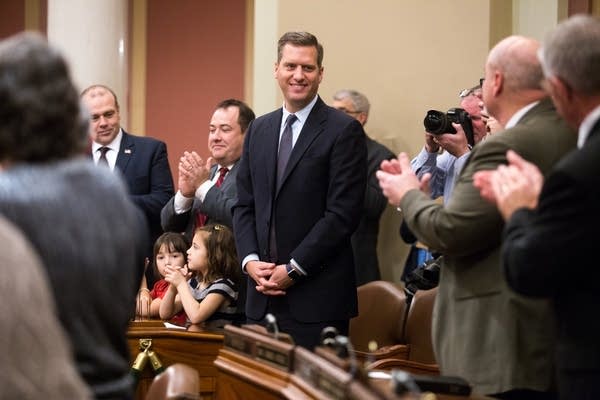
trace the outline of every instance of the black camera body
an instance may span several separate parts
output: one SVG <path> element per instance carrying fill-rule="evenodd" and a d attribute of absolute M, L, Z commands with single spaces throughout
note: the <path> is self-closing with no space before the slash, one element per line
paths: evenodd
<path fill-rule="evenodd" d="M 452 123 L 460 124 L 464 131 L 469 145 L 474 146 L 474 135 L 473 128 L 470 116 L 463 108 L 451 108 L 445 113 L 435 110 L 429 110 L 424 119 L 424 124 L 426 132 L 436 135 L 448 133 L 454 134 L 456 131 L 452 125 Z"/>
<path fill-rule="evenodd" d="M 443 261 L 443 256 L 441 255 L 427 261 L 420 265 L 406 277 L 405 288 L 405 292 L 409 295 L 414 295 L 419 290 L 428 290 L 438 286 L 440 271 Z"/>

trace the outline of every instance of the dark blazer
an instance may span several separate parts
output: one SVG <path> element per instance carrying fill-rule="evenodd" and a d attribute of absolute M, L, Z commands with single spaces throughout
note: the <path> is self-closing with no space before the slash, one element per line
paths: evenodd
<path fill-rule="evenodd" d="M 536 210 L 521 209 L 514 213 L 506 226 L 502 253 L 506 276 L 511 287 L 525 295 L 553 298 L 558 327 L 558 345 L 557 358 L 561 398 L 572 399 L 600 398 L 600 387 L 597 380 L 600 375 L 600 320 L 596 314 L 600 305 L 600 268 L 594 257 L 598 248 L 597 230 L 600 225 L 600 213 L 597 208 L 600 202 L 600 122 L 598 122 L 581 149 L 570 153 L 558 163 L 544 184 Z"/>
<path fill-rule="evenodd" d="M 366 138 L 367 150 L 367 182 L 364 200 L 364 205 L 358 227 L 351 238 L 355 262 L 356 284 L 358 286 L 368 282 L 381 279 L 377 253 L 377 244 L 380 218 L 387 204 L 387 199 L 383 194 L 378 182 L 376 175 L 383 160 L 395 158 L 395 156 L 388 148 L 367 136 Z"/>
<path fill-rule="evenodd" d="M 282 113 L 281 108 L 254 120 L 247 131 L 237 179 L 238 202 L 234 208 L 234 228 L 240 261 L 253 252 L 258 254 L 261 260 L 268 260 L 270 224 L 275 222 L 278 263 L 287 263 L 292 257 L 308 274 L 305 280 L 288 288 L 286 296 L 292 316 L 302 322 L 312 322 L 349 319 L 357 314 L 357 298 L 354 273 L 354 265 L 350 238 L 360 219 L 366 183 L 366 157 L 365 134 L 358 121 L 328 106 L 319 98 L 307 119 L 292 152 L 279 188 L 276 184 L 276 165 Z M 255 282 L 249 279 L 246 312 L 251 319 L 261 320 L 266 311 L 268 297 L 255 291 Z"/>
<path fill-rule="evenodd" d="M 550 303 L 546 300 L 526 298 L 510 289 L 503 274 L 500 255 L 503 221 L 496 207 L 480 197 L 478 189 L 473 186 L 473 176 L 476 171 L 495 169 L 501 164 L 506 164 L 506 151 L 512 149 L 547 173 L 556 162 L 575 146 L 575 135 L 557 114 L 550 99 L 544 99 L 526 113 L 516 126 L 491 136 L 474 147 L 456 182 L 451 198 L 446 205 L 438 204 L 422 192 L 415 190 L 408 191 L 400 205 L 406 222 L 411 231 L 425 244 L 444 255 L 433 319 L 433 339 L 436 356 L 442 374 L 461 376 L 473 384 L 475 392 L 482 394 L 500 393 L 513 389 L 528 389 L 545 391 L 552 387 L 554 376 L 554 361 L 552 356 L 554 345 L 554 318 Z"/>
<path fill-rule="evenodd" d="M 191 241 L 193 234 L 193 230 L 195 226 L 195 216 L 198 211 L 202 212 L 208 216 L 207 222 L 222 224 L 232 228 L 232 211 L 233 207 L 237 201 L 237 193 L 236 180 L 239 163 L 237 161 L 226 175 L 221 187 L 213 186 L 206 194 L 204 201 L 194 198 L 192 208 L 188 211 L 181 214 L 176 214 L 174 207 L 174 195 L 163 208 L 161 212 L 161 223 L 164 231 L 185 232 L 185 234 Z M 217 170 L 217 165 L 212 167 L 210 174 L 210 179 L 213 178 Z"/>
<path fill-rule="evenodd" d="M 115 166 L 121 173 L 124 179 L 130 195 L 130 199 L 141 209 L 146 217 L 150 232 L 151 242 L 149 248 L 151 249 L 155 240 L 162 232 L 160 221 L 160 211 L 174 194 L 173 181 L 168 162 L 166 143 L 152 138 L 132 135 L 127 133 L 123 130 L 123 135 Z"/>

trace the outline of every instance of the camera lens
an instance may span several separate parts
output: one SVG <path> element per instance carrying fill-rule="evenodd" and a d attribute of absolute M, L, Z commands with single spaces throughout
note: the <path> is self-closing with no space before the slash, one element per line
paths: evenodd
<path fill-rule="evenodd" d="M 426 115 L 424 121 L 424 125 L 426 132 L 433 134 L 456 133 L 456 131 L 452 125 L 448 117 L 445 113 L 435 110 L 429 110 Z"/>

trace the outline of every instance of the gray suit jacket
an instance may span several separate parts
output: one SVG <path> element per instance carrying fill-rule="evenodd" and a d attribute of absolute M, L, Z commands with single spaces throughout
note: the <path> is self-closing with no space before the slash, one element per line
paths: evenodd
<path fill-rule="evenodd" d="M 174 195 L 163 208 L 161 212 L 161 224 L 164 231 L 185 232 L 186 237 L 191 240 L 195 223 L 195 216 L 198 211 L 202 212 L 208 216 L 208 222 L 215 223 L 220 223 L 232 228 L 232 207 L 237 201 L 237 196 L 236 179 L 239 162 L 236 162 L 226 176 L 220 188 L 213 186 L 208 192 L 203 202 L 194 197 L 192 208 L 187 212 L 180 214 L 175 214 L 174 203 Z M 210 177 L 212 180 L 217 170 L 217 166 L 212 166 Z"/>
<path fill-rule="evenodd" d="M 123 182 L 106 168 L 97 168 L 90 160 L 72 160 L 58 162 L 16 165 L 0 173 L 0 212 L 18 226 L 40 255 L 55 299 L 59 318 L 68 337 L 79 373 L 92 390 L 95 398 L 132 399 L 133 389 L 130 373 L 130 356 L 125 335 L 135 309 L 135 298 L 142 277 L 145 236 L 148 230 L 142 213 L 131 201 Z"/>
<path fill-rule="evenodd" d="M 444 206 L 435 202 L 418 190 L 409 191 L 401 202 L 404 218 L 412 232 L 425 244 L 445 255 L 433 319 L 433 337 L 435 353 L 443 374 L 461 376 L 473 384 L 475 392 L 487 394 L 497 393 L 519 388 L 545 391 L 551 388 L 554 375 L 553 345 L 554 321 L 550 303 L 545 300 L 529 299 L 515 293 L 508 286 L 501 267 L 500 249 L 503 221 L 495 206 L 482 199 L 473 184 L 473 174 L 478 171 L 494 169 L 500 164 L 506 164 L 505 154 L 508 149 L 514 150 L 546 172 L 569 150 L 574 147 L 576 136 L 557 115 L 549 99 L 545 99 L 527 112 L 515 127 L 497 134 L 475 146 L 456 183 L 450 201 Z"/>

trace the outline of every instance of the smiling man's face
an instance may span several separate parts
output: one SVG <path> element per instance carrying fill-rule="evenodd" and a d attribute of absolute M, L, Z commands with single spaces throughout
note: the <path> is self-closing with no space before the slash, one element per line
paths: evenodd
<path fill-rule="evenodd" d="M 280 61 L 275 64 L 275 78 L 277 79 L 285 99 L 286 109 L 291 112 L 299 111 L 311 102 L 317 93 L 323 74 L 323 68 L 318 66 L 317 61 L 317 48 L 312 46 L 296 46 L 288 43 L 283 47 Z"/>
<path fill-rule="evenodd" d="M 226 167 L 236 162 L 241 156 L 244 138 L 244 134 L 239 123 L 239 108 L 235 106 L 228 106 L 230 107 L 216 109 L 210 121 L 209 130 L 208 145 L 212 156 L 218 164 Z"/>

